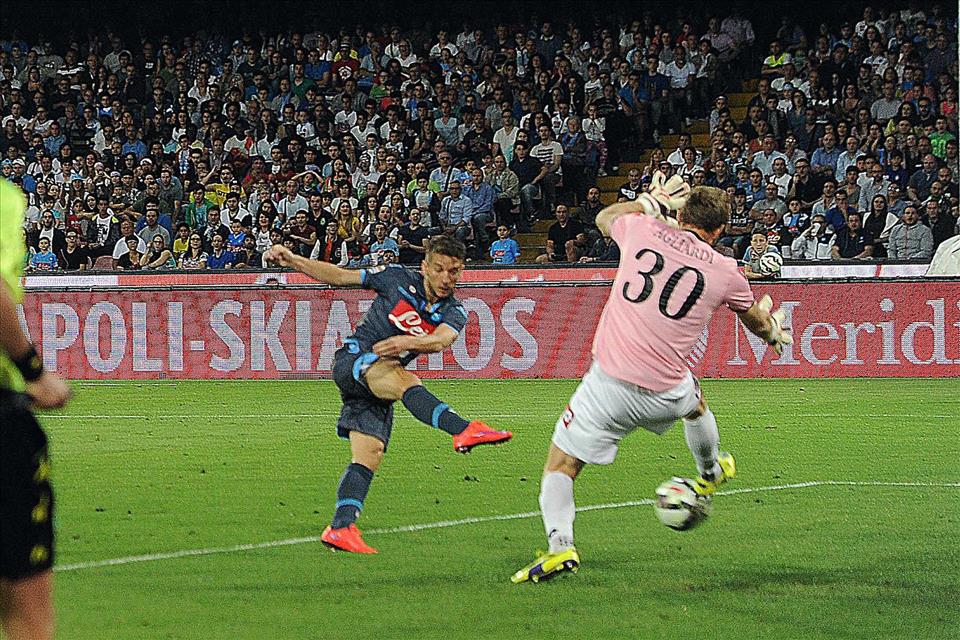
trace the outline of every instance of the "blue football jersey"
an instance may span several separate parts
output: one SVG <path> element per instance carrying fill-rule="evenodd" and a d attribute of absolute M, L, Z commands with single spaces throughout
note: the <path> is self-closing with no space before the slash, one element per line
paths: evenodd
<path fill-rule="evenodd" d="M 362 351 L 370 351 L 375 343 L 390 337 L 400 335 L 421 336 L 431 334 L 442 324 L 446 324 L 459 333 L 465 325 L 466 314 L 461 304 L 451 295 L 432 304 L 428 303 L 422 274 L 399 265 L 391 265 L 361 269 L 361 287 L 373 290 L 378 294 L 369 310 L 359 324 L 352 338 L 357 341 Z M 419 354 L 411 353 L 401 358 L 401 363 L 406 365 Z"/>

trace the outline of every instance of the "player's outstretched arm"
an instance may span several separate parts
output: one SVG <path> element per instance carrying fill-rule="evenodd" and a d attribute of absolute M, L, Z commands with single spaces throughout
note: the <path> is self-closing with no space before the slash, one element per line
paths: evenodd
<path fill-rule="evenodd" d="M 265 259 L 278 264 L 283 267 L 292 268 L 320 282 L 333 286 L 361 286 L 361 271 L 343 269 L 328 263 L 311 260 L 293 253 L 287 248 L 281 245 L 275 245 L 265 253 Z"/>
<path fill-rule="evenodd" d="M 786 314 L 781 308 L 771 312 L 773 304 L 769 295 L 765 295 L 755 303 L 747 311 L 737 314 L 748 330 L 760 337 L 773 347 L 777 354 L 781 354 L 784 346 L 793 343 L 792 330 L 784 325 Z"/>
<path fill-rule="evenodd" d="M 618 203 L 608 206 L 599 213 L 596 219 L 597 226 L 604 235 L 609 237 L 613 223 L 617 218 L 623 215 L 640 213 L 652 216 L 673 226 L 677 226 L 676 219 L 665 216 L 668 212 L 682 209 L 689 197 L 690 187 L 680 176 L 676 175 L 665 181 L 665 175 L 658 171 L 653 174 L 649 191 L 641 194 L 636 201 Z"/>
<path fill-rule="evenodd" d="M 27 383 L 27 392 L 35 407 L 43 409 L 59 408 L 66 404 L 71 395 L 70 387 L 55 374 L 43 369 L 42 363 L 35 350 L 21 330 L 14 301 L 4 284 L 0 283 L 0 350 L 6 353 L 20 371 Z"/>

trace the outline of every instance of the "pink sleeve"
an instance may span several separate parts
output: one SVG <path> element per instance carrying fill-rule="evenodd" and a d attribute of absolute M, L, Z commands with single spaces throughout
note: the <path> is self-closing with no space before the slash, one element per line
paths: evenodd
<path fill-rule="evenodd" d="M 739 313 L 747 311 L 754 303 L 754 297 L 747 280 L 737 268 L 731 269 L 730 284 L 724 302 L 732 311 Z"/>
<path fill-rule="evenodd" d="M 625 245 L 624 240 L 630 236 L 638 234 L 638 227 L 642 226 L 648 217 L 643 215 L 633 214 L 624 214 L 617 217 L 611 225 L 611 236 L 621 248 L 622 252 Z"/>
<path fill-rule="evenodd" d="M 615 218 L 610 228 L 610 236 L 616 241 L 618 245 L 622 246 L 622 240 L 626 232 L 626 219 L 630 216 L 626 215 L 622 215 Z"/>

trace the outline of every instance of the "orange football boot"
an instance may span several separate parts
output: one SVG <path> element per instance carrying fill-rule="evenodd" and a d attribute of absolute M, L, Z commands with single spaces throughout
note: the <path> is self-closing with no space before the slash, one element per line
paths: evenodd
<path fill-rule="evenodd" d="M 481 421 L 472 421 L 462 433 L 453 436 L 453 444 L 454 450 L 460 453 L 468 453 L 474 446 L 489 444 L 499 444 L 507 441 L 511 439 L 513 434 L 508 431 L 501 431 L 493 429 Z"/>
<path fill-rule="evenodd" d="M 354 523 L 349 526 L 337 529 L 333 529 L 329 524 L 321 535 L 321 541 L 328 547 L 334 550 L 339 550 L 353 553 L 374 554 L 378 554 L 377 550 L 369 546 L 363 541 L 361 532 Z"/>

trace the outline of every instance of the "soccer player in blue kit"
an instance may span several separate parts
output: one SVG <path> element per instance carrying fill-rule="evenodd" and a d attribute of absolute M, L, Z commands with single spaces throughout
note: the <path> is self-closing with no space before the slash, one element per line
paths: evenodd
<path fill-rule="evenodd" d="M 337 427 L 339 436 L 350 440 L 352 459 L 339 481 L 334 519 L 321 536 L 323 543 L 332 548 L 359 553 L 377 553 L 364 542 L 356 524 L 374 474 L 380 465 L 390 438 L 393 419 L 393 403 L 398 400 L 420 421 L 451 434 L 455 451 L 466 453 L 478 445 L 503 443 L 513 437 L 511 432 L 494 430 L 482 422 L 465 420 L 427 390 L 418 378 L 404 367 L 419 354 L 441 352 L 453 343 L 466 322 L 466 314 L 453 294 L 464 267 L 465 247 L 461 241 L 445 236 L 432 238 L 419 273 L 396 264 L 350 271 L 297 255 L 281 245 L 276 245 L 266 252 L 266 259 L 285 267 L 289 267 L 331 286 L 359 286 L 376 291 L 377 297 L 355 332 L 334 355 L 333 378 L 341 393 L 343 404 Z"/>

